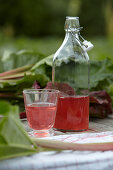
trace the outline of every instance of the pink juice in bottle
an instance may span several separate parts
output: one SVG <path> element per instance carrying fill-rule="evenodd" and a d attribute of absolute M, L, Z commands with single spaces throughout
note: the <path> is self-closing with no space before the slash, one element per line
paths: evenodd
<path fill-rule="evenodd" d="M 31 128 L 35 130 L 48 130 L 53 127 L 55 119 L 56 113 L 56 105 L 52 104 L 54 103 L 43 102 L 39 102 L 41 103 L 36 103 L 30 104 L 26 106 L 26 112 L 28 123 L 30 127 Z"/>
<path fill-rule="evenodd" d="M 60 97 L 58 101 L 58 106 L 56 116 L 54 127 L 54 128 L 69 131 L 69 130 L 76 131 L 86 130 L 88 129 L 89 121 L 89 96 L 77 96 L 73 97 Z"/>

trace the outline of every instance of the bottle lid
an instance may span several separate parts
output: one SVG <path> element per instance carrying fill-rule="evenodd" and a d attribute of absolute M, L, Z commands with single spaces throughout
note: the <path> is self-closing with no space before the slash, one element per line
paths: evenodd
<path fill-rule="evenodd" d="M 64 30 L 71 31 L 74 30 L 72 31 L 77 31 L 78 30 L 79 31 L 80 26 L 79 21 L 79 17 L 75 17 L 67 16 L 66 19 L 64 28 L 66 29 Z M 70 29 L 71 27 L 71 30 Z"/>
<path fill-rule="evenodd" d="M 68 16 L 66 17 L 65 26 L 65 30 L 69 32 L 71 32 L 71 33 L 75 38 L 76 39 L 80 42 L 82 49 L 86 52 L 92 49 L 94 46 L 91 42 L 86 40 L 80 35 L 80 29 L 81 31 L 82 27 L 80 27 L 79 21 L 79 17 L 74 17 Z M 79 37 L 81 37 L 82 41 L 78 38 L 75 36 L 75 32 L 79 32 Z"/>

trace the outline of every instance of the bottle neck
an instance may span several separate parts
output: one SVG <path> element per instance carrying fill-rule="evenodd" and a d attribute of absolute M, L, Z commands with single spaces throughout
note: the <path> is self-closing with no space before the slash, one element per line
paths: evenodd
<path fill-rule="evenodd" d="M 67 16 L 66 18 L 65 25 L 64 26 L 65 30 L 70 31 L 75 31 L 80 28 L 79 19 L 78 17 L 71 17 Z"/>
<path fill-rule="evenodd" d="M 74 41 L 79 40 L 79 32 L 78 31 L 74 32 L 76 31 L 71 32 L 73 31 L 67 31 L 66 29 L 65 34 L 65 40 L 70 40 L 68 39 L 72 40 L 76 40 Z"/>
<path fill-rule="evenodd" d="M 79 40 L 79 33 L 80 29 L 79 18 L 77 17 L 71 17 L 67 16 L 66 19 L 64 27 L 66 34 L 65 33 L 65 38 L 66 40 L 71 39 L 69 40 L 75 41 Z"/>

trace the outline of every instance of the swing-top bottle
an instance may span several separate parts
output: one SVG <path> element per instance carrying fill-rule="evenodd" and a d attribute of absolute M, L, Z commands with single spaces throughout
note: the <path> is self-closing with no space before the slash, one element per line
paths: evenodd
<path fill-rule="evenodd" d="M 89 121 L 89 57 L 85 49 L 86 47 L 80 39 L 80 32 L 81 28 L 79 24 L 79 18 L 77 17 L 66 17 L 65 26 L 65 32 L 66 32 L 64 40 L 60 48 L 58 49 L 53 58 L 52 79 L 53 87 L 60 90 L 60 94 L 56 116 L 56 118 L 54 128 L 58 130 L 65 131 L 79 131 L 86 130 L 88 129 Z"/>

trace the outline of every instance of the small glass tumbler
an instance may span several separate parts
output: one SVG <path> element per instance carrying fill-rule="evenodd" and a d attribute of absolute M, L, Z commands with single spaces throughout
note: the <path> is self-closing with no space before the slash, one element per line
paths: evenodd
<path fill-rule="evenodd" d="M 29 126 L 32 130 L 30 134 L 31 135 L 37 137 L 41 137 L 50 136 L 52 135 L 52 131 L 51 131 L 54 124 L 55 120 L 57 105 L 58 98 L 59 94 L 59 91 L 58 90 L 50 89 L 28 89 L 23 91 L 25 107 L 27 118 L 28 124 Z"/>

